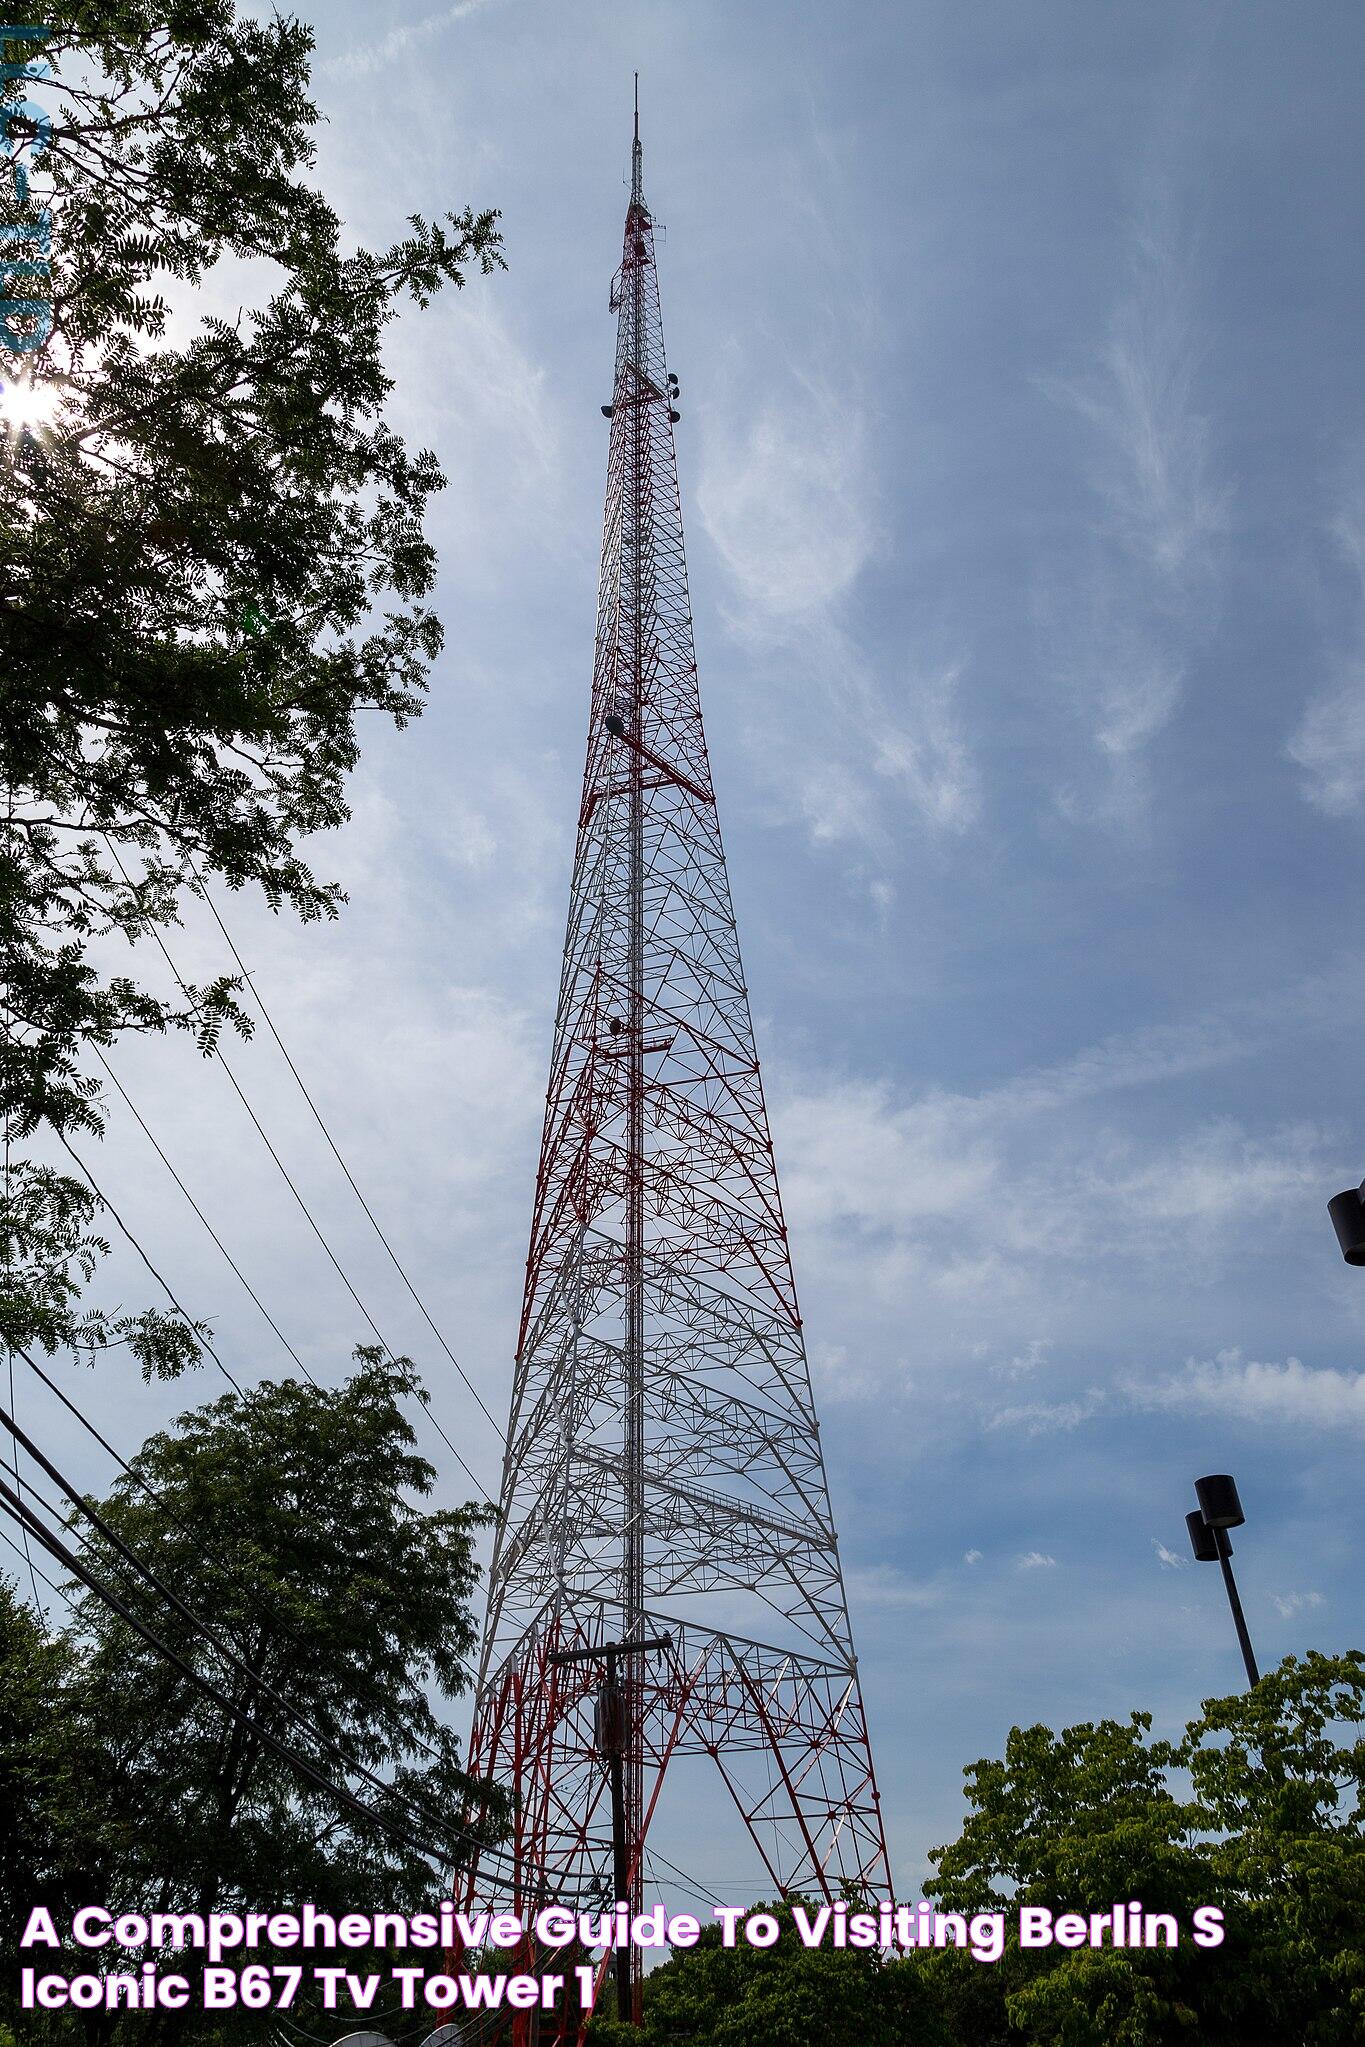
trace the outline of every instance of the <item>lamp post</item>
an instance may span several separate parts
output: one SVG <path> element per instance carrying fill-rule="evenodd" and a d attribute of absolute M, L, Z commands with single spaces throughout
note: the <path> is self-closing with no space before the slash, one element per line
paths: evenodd
<path fill-rule="evenodd" d="M 1253 1688 L 1260 1679 L 1231 1566 L 1232 1547 L 1227 1531 L 1245 1522 L 1234 1478 L 1227 1474 L 1215 1474 L 1196 1479 L 1197 1509 L 1186 1515 L 1187 1527 L 1195 1559 L 1220 1563 L 1249 1685 Z"/>
<path fill-rule="evenodd" d="M 1328 1202 L 1328 1209 L 1344 1259 L 1349 1264 L 1357 1266 L 1365 1265 L 1365 1183 L 1359 1188 L 1350 1188 L 1336 1195 Z"/>

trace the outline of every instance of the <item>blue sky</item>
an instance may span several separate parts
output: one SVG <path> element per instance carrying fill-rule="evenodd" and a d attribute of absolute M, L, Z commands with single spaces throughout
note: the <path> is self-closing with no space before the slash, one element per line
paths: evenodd
<path fill-rule="evenodd" d="M 426 719 L 401 739 L 375 731 L 346 836 L 318 856 L 353 897 L 339 926 L 301 932 L 243 904 L 228 920 L 370 1195 L 495 1414 L 505 1411 L 586 722 L 613 334 L 606 304 L 626 194 L 631 74 L 638 66 L 669 351 L 683 388 L 679 450 L 705 710 L 898 1882 L 908 1892 L 961 1819 L 960 1770 L 1022 1720 L 1058 1724 L 1148 1706 L 1167 1730 L 1240 1677 L 1218 1576 L 1187 1564 L 1183 1519 L 1198 1472 L 1232 1469 L 1250 1516 L 1236 1555 L 1260 1657 L 1359 1643 L 1365 1279 L 1338 1258 L 1324 1202 L 1365 1171 L 1358 1064 L 1365 971 L 1359 928 L 1365 780 L 1365 402 L 1360 373 L 1363 17 L 1355 6 L 1146 4 L 682 5 L 413 0 L 317 9 L 321 179 L 358 240 L 387 242 L 411 211 L 500 205 L 510 268 L 404 321 L 392 341 L 396 424 L 441 455 L 451 482 L 435 513 L 447 638 Z M 320 1373 L 337 1373 L 362 1330 L 218 1075 L 180 1045 L 123 1054 L 118 1070 L 276 1315 Z M 263 1037 L 233 1058 L 393 1342 L 421 1360 L 443 1421 L 482 1473 L 496 1469 L 492 1436 L 402 1298 Z M 233 1355 L 274 1370 L 278 1353 L 125 1116 L 114 1118 L 99 1171 Z M 103 1367 L 89 1397 L 128 1441 L 184 1396 L 136 1392 Z M 208 296 L 235 308 L 263 278 L 224 270 Z M 180 943 L 196 970 L 220 957 L 198 923 Z M 117 1287 L 140 1302 L 146 1282 L 120 1262 Z M 751 1894 L 745 1863 L 709 1873 Z"/>

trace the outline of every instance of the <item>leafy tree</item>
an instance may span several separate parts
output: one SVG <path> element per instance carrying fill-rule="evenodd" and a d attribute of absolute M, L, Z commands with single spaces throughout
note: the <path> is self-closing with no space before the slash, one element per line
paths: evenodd
<path fill-rule="evenodd" d="M 1251 2007 L 1261 2016 L 1260 2037 L 1330 2047 L 1365 2038 L 1365 1738 L 1365 1657 L 1310 1654 L 1302 1662 L 1291 1657 L 1248 1692 L 1209 1702 L 1190 1730 L 1188 1764 L 1194 1788 L 1197 1823 L 1215 1839 L 1211 1856 Z M 1343 1742 L 1340 1730 L 1353 1724 L 1356 1739 Z"/>
<path fill-rule="evenodd" d="M 697 1946 L 681 1951 L 645 1978 L 643 2034 L 624 2027 L 608 2015 L 594 2019 L 590 2036 L 595 2047 L 628 2047 L 631 2041 L 653 2047 L 686 2041 L 693 2047 L 864 2047 L 894 2047 L 913 2040 L 917 2047 L 939 2047 L 943 2037 L 921 1981 L 907 1972 L 886 1970 L 875 1951 L 802 1946 L 795 1929 L 790 1906 L 797 1899 L 752 1908 L 771 1912 L 780 1925 L 779 1939 L 771 1948 L 723 1947 L 719 1925 L 703 1926 Z"/>
<path fill-rule="evenodd" d="M 795 1938 L 786 1906 L 770 1905 L 783 1930 L 772 1949 L 722 1948 L 717 1927 L 645 1979 L 644 2047 L 827 2047 L 888 2043 L 911 2047 L 1247 2047 L 1344 2047 L 1365 2038 L 1365 1748 L 1365 1654 L 1289 1658 L 1248 1693 L 1207 1702 L 1179 1743 L 1152 1739 L 1150 1714 L 1051 1731 L 1042 1725 L 1011 1730 L 1002 1759 L 981 1759 L 966 1771 L 969 1816 L 958 1841 L 933 1851 L 938 1877 L 925 1890 L 943 1912 L 1004 1912 L 1008 1936 L 1001 1960 L 984 1964 L 951 1944 L 886 1962 L 868 1951 L 805 1950 Z M 1019 1948 L 1016 1913 L 1024 1904 L 1084 1915 L 1134 1900 L 1177 1919 L 1176 1948 Z M 1224 1912 L 1225 1942 L 1214 1949 L 1191 1944 L 1193 1910 L 1211 1904 Z M 632 2034 L 605 2015 L 591 2027 L 596 2047 L 627 2047 Z"/>
<path fill-rule="evenodd" d="M 957 1843 L 934 1851 L 939 1879 L 927 1889 L 944 1909 L 968 1911 L 1031 1904 L 1087 1914 L 1130 1899 L 1175 1916 L 1182 1935 L 1176 1949 L 1020 1949 L 1013 1935 L 1000 1964 L 982 1967 L 950 1949 L 913 1962 L 935 1984 L 956 2041 L 982 2047 L 1025 2039 L 1071 2047 L 1160 2047 L 1168 2042 L 1237 2043 L 1253 2038 L 1269 2047 L 1353 2042 L 1365 2035 L 1365 1977 L 1359 1932 L 1365 1923 L 1365 1819 L 1360 1798 L 1365 1749 L 1337 1741 L 1332 1727 L 1365 1718 L 1365 1655 L 1289 1659 L 1248 1694 L 1208 1702 L 1180 1744 L 1150 1740 L 1150 1715 L 1067 1728 L 1058 1736 L 1043 1726 L 1011 1730 L 1003 1761 L 981 1760 L 966 1771 L 969 1818 Z M 1190 1945 L 1190 1916 L 1197 1905 L 1218 1905 L 1225 1914 L 1225 1943 L 1214 1950 Z"/>
<path fill-rule="evenodd" d="M 35 314 L 6 314 L 10 336 L 40 344 L 0 362 L 7 386 L 19 368 L 52 407 L 48 424 L 0 435 L 0 970 L 6 988 L 0 1098 L 7 1133 L 99 1131 L 102 1109 L 82 1048 L 181 1027 L 210 1048 L 225 1025 L 248 1028 L 228 976 L 168 997 L 107 968 L 95 940 L 156 934 L 211 877 L 312 918 L 335 915 L 341 891 L 310 868 L 301 842 L 343 822 L 361 718 L 376 713 L 402 726 L 417 713 L 442 630 L 427 602 L 436 564 L 422 521 L 443 476 L 430 450 L 409 451 L 385 422 L 384 330 L 406 298 L 424 307 L 439 289 L 501 262 L 495 214 L 469 211 L 423 220 L 383 253 L 345 250 L 336 213 L 308 180 L 317 112 L 309 97 L 310 30 L 297 20 L 238 12 L 233 0 L 46 0 L 42 41 L 10 34 L 5 58 L 46 62 L 51 77 L 5 81 L 10 156 L 0 159 L 0 244 L 39 267 L 24 285 L 46 301 Z M 14 1188 L 7 1170 L 5 1241 L 44 1245 L 38 1278 L 12 1262 L 0 1333 L 13 1342 L 132 1341 L 146 1369 L 179 1370 L 187 1349 L 162 1318 L 80 1323 L 75 1307 L 95 1204 L 80 1182 L 40 1173 Z M 269 260 L 278 286 L 265 304 L 232 320 L 204 317 L 183 341 L 171 319 L 222 256 Z M 45 126 L 12 105 L 41 105 Z"/>
<path fill-rule="evenodd" d="M 0 1606 L 0 1780 L 20 1816 L 1 1864 L 6 1947 L 32 1904 L 46 1904 L 59 1927 L 82 1902 L 146 1912 L 266 1909 L 309 1899 L 327 1912 L 429 1910 L 439 1893 L 431 1856 L 448 1870 L 467 1859 L 461 1826 L 474 1811 L 487 1839 L 499 1828 L 503 1801 L 467 1776 L 440 1707 L 467 1683 L 463 1661 L 476 1642 L 469 1601 L 478 1576 L 472 1548 L 484 1511 L 426 1507 L 435 1471 L 413 1448 L 413 1432 L 399 1405 L 411 1367 L 363 1350 L 356 1373 L 337 1391 L 281 1381 L 198 1408 L 150 1439 L 98 1512 L 239 1660 L 228 1663 L 100 1536 L 91 1536 L 90 1566 L 188 1665 L 209 1677 L 254 1724 L 235 1722 L 91 1592 L 76 1596 L 72 1625 L 52 1640 L 12 1598 Z M 270 2038 L 270 2016 L 186 2014 L 89 2015 L 86 2039 L 156 2042 Z M 337 1782 L 358 1762 L 396 1787 L 396 1798 L 360 1783 L 357 1793 L 392 1821 L 393 1832 L 372 1825 L 290 1767 L 261 1738 L 264 1729 Z M 252 1959 L 365 1965 L 365 1953 L 263 1952 Z M 51 2038 L 79 2037 L 82 2021 L 60 2017 Z M 6 1968 L 3 1997 L 12 1997 L 15 1969 Z M 372 1963 L 387 1974 L 390 1952 Z"/>

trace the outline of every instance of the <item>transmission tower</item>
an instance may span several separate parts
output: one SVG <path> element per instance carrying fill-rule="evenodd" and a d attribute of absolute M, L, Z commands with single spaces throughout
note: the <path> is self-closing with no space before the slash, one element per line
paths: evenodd
<path fill-rule="evenodd" d="M 889 1898 L 891 1876 L 700 709 L 674 447 L 677 383 L 666 368 L 651 214 L 643 197 L 638 106 L 622 262 L 610 289 L 618 329 L 590 728 L 470 1763 L 514 1790 L 521 1889 L 512 1906 L 642 1904 L 643 1848 L 667 1770 L 689 1755 L 709 1755 L 777 1890 L 835 1899 L 846 1885 Z"/>

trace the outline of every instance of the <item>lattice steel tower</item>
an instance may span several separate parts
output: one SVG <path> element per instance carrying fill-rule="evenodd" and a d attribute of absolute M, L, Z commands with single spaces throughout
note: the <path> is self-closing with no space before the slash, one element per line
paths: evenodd
<path fill-rule="evenodd" d="M 666 1768 L 691 1752 L 712 1757 L 777 1889 L 835 1897 L 846 1882 L 888 1898 L 890 1880 L 869 1742 L 700 709 L 673 439 L 676 383 L 666 368 L 651 216 L 642 192 L 638 111 L 622 260 L 610 293 L 618 331 L 590 728 L 573 876 L 470 1763 L 515 1789 L 524 1907 L 552 1898 L 584 1907 L 614 1900 L 609 1748 L 619 1755 L 629 1900 L 639 1906 L 645 1841 Z M 667 1650 L 622 1654 L 616 1707 L 598 1711 L 604 1663 L 559 1655 L 669 1635 Z"/>

